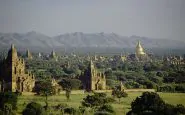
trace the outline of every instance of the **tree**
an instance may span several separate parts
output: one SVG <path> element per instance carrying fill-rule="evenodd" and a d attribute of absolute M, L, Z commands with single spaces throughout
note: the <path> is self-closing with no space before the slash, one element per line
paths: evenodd
<path fill-rule="evenodd" d="M 23 111 L 23 115 L 45 115 L 46 114 L 42 106 L 39 104 L 35 102 L 30 102 L 29 105 L 28 103 L 26 107 Z"/>
<path fill-rule="evenodd" d="M 34 90 L 38 95 L 45 96 L 46 110 L 48 107 L 48 96 L 53 95 L 55 94 L 55 90 L 50 81 L 48 80 L 46 81 L 41 81 L 37 83 Z"/>
<path fill-rule="evenodd" d="M 144 92 L 141 96 L 136 98 L 136 100 L 131 103 L 131 107 L 133 112 L 136 113 L 140 114 L 141 113 L 144 111 L 148 111 L 159 112 L 163 111 L 160 109 L 164 108 L 165 103 L 164 102 L 159 96 L 159 95 L 153 92 Z"/>
<path fill-rule="evenodd" d="M 69 81 L 71 85 L 71 89 L 76 90 L 80 89 L 82 86 L 81 81 L 77 79 L 69 79 Z"/>
<path fill-rule="evenodd" d="M 72 86 L 71 82 L 67 79 L 62 79 L 60 83 L 59 81 L 59 83 L 66 92 L 66 96 L 67 100 L 70 100 L 70 97 Z"/>
<path fill-rule="evenodd" d="M 75 108 L 69 107 L 68 107 L 64 109 L 64 113 L 67 114 L 74 115 L 76 112 Z"/>
<path fill-rule="evenodd" d="M 4 106 L 3 111 L 3 115 L 16 115 L 15 111 L 12 110 L 12 105 L 7 103 L 5 103 Z"/>
<path fill-rule="evenodd" d="M 110 90 L 111 89 L 118 85 L 120 83 L 118 81 L 110 79 L 106 79 L 106 85 L 109 86 Z"/>
<path fill-rule="evenodd" d="M 6 105 L 9 104 L 11 105 L 13 110 L 17 109 L 17 97 L 18 97 L 16 93 L 8 92 L 1 92 L 0 95 L 0 108 L 4 108 L 6 103 Z"/>
<path fill-rule="evenodd" d="M 84 98 L 82 102 L 82 106 L 87 107 L 89 107 L 93 109 L 96 109 L 103 106 L 104 105 L 108 104 L 114 101 L 112 98 L 106 97 L 108 96 L 104 93 L 94 93 L 94 95 L 88 95 Z"/>
<path fill-rule="evenodd" d="M 96 111 L 99 112 L 105 112 L 106 114 L 106 112 L 110 114 L 111 113 L 112 114 L 116 113 L 115 112 L 112 106 L 107 104 L 102 106 Z"/>
<path fill-rule="evenodd" d="M 119 103 L 120 103 L 120 99 L 123 97 L 127 97 L 129 95 L 127 93 L 123 91 L 118 88 L 114 88 L 112 91 L 112 94 L 113 96 L 118 98 L 119 99 Z"/>
<path fill-rule="evenodd" d="M 185 114 L 185 110 L 184 106 L 180 105 L 176 106 L 171 105 L 164 102 L 157 93 L 153 92 L 144 92 L 141 96 L 136 98 L 131 104 L 131 111 L 126 114 L 129 115 L 135 114 L 140 115 L 151 115 L 149 114 L 154 115 L 172 115 Z"/>

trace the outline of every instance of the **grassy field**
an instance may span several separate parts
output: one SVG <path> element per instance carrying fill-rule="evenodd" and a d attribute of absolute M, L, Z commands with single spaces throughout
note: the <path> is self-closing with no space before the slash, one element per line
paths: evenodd
<path fill-rule="evenodd" d="M 82 99 L 88 94 L 80 94 L 76 95 L 74 94 L 72 95 L 71 96 L 71 100 L 69 101 L 66 100 L 65 95 L 61 95 L 51 96 L 47 99 L 49 99 L 49 106 L 57 105 L 63 103 L 65 103 L 69 105 L 70 106 L 77 108 L 81 105 L 81 103 Z M 123 98 L 122 97 L 120 105 L 119 103 L 113 103 L 112 105 L 114 108 L 116 112 L 116 115 L 121 115 L 125 114 L 129 111 L 131 102 L 138 96 L 139 96 L 143 93 L 139 92 L 129 92 L 127 98 Z M 185 107 L 185 93 L 159 93 L 159 94 L 164 100 L 166 102 L 170 104 L 176 105 L 177 104 L 183 104 Z M 45 98 L 40 96 L 33 96 L 29 95 L 31 96 L 19 96 L 18 103 L 18 114 L 21 114 L 22 110 L 25 108 L 26 104 L 32 101 L 34 101 L 43 105 L 45 105 L 45 101 L 44 103 Z M 110 95 L 109 93 L 108 95 Z"/>

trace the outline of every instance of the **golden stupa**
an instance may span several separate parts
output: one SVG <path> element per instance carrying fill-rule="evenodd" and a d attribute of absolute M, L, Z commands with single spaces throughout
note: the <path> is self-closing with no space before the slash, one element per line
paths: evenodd
<path fill-rule="evenodd" d="M 142 48 L 141 44 L 139 40 L 136 47 L 136 54 L 137 56 L 146 55 L 146 53 L 144 51 L 143 46 Z"/>

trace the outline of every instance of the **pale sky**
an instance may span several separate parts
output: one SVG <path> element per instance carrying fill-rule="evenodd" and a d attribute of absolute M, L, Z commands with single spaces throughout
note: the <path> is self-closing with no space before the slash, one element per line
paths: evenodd
<path fill-rule="evenodd" d="M 129 36 L 134 35 L 150 37 L 155 38 L 163 38 L 185 40 L 185 0 L 0 0 L 0 32 L 6 33 L 9 32 L 14 32 L 23 33 L 31 31 L 36 31 L 44 34 L 50 36 L 54 36 L 65 33 L 78 32 L 91 33 L 102 32 L 109 33 L 113 32 L 125 36 Z"/>

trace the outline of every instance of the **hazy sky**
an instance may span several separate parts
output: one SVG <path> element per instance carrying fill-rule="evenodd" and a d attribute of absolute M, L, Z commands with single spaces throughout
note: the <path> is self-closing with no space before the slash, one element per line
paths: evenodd
<path fill-rule="evenodd" d="M 36 31 L 50 36 L 54 36 L 60 34 L 74 32 L 83 32 L 87 33 L 102 32 L 108 33 L 112 32 L 117 33 L 121 35 L 129 36 L 133 35 L 144 36 L 156 38 L 161 38 L 178 39 L 185 40 L 185 0 L 0 0 L 0 32 L 15 32 L 24 33 L 30 31 Z"/>

